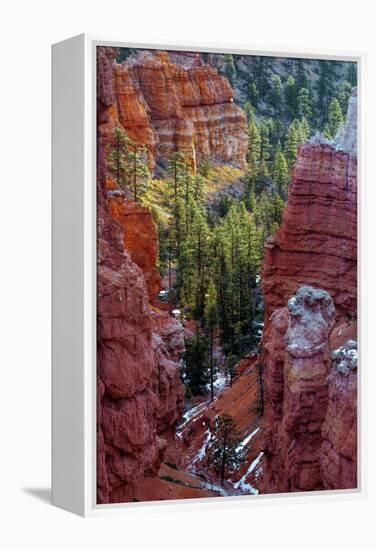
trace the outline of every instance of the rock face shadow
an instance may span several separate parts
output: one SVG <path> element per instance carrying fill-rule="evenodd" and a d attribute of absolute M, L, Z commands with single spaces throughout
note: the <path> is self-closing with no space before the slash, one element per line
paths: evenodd
<path fill-rule="evenodd" d="M 23 491 L 28 494 L 46 503 L 51 504 L 52 497 L 52 493 L 51 488 L 30 488 L 26 487 L 28 488 L 23 488 Z"/>

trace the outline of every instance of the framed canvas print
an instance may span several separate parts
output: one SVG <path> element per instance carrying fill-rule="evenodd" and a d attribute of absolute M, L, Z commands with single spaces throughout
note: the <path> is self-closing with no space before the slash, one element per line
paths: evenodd
<path fill-rule="evenodd" d="M 83 515 L 141 503 L 206 503 L 230 498 L 255 503 L 266 497 L 327 498 L 362 494 L 364 474 L 361 470 L 360 373 L 358 369 L 358 229 L 360 56 L 318 53 L 252 51 L 210 46 L 138 45 L 100 40 L 82 35 L 53 46 L 53 501 L 57 505 Z"/>

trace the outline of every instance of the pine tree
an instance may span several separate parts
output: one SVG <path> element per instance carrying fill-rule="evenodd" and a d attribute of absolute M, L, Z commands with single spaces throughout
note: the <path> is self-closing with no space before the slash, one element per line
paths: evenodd
<path fill-rule="evenodd" d="M 198 166 L 198 173 L 202 176 L 206 178 L 208 178 L 210 175 L 212 168 L 212 164 L 209 157 L 210 156 L 204 155 L 201 160 L 201 161 Z"/>
<path fill-rule="evenodd" d="M 282 82 L 280 76 L 275 74 L 271 78 L 272 87 L 270 94 L 270 102 L 273 109 L 276 117 L 280 117 L 282 111 L 283 105 L 283 89 Z"/>
<path fill-rule="evenodd" d="M 337 96 L 338 101 L 340 105 L 342 113 L 344 118 L 346 118 L 347 111 L 349 99 L 350 99 L 351 95 L 352 86 L 351 86 L 350 82 L 346 81 L 345 82 L 341 82 L 338 87 Z"/>
<path fill-rule="evenodd" d="M 325 138 L 330 140 L 331 138 L 332 140 L 332 135 L 330 130 L 329 125 L 327 122 L 324 126 L 323 131 L 324 132 L 322 132 Z"/>
<path fill-rule="evenodd" d="M 301 118 L 304 117 L 308 120 L 310 120 L 312 116 L 313 111 L 312 110 L 312 102 L 310 98 L 309 90 L 306 88 L 302 88 L 299 90 L 297 102 L 298 102 L 298 113 Z"/>
<path fill-rule="evenodd" d="M 295 121 L 290 124 L 285 144 L 284 151 L 285 158 L 290 168 L 293 165 L 296 159 L 297 155 L 297 149 L 299 142 L 299 134 L 296 123 Z"/>
<path fill-rule="evenodd" d="M 269 160 L 270 154 L 270 150 L 269 129 L 268 124 L 265 120 L 261 120 L 259 124 L 259 132 L 260 140 L 259 151 L 260 149 L 259 158 L 260 164 Z"/>
<path fill-rule="evenodd" d="M 317 95 L 318 97 L 316 110 L 318 114 L 318 122 L 322 122 L 326 120 L 328 116 L 329 99 L 334 95 L 336 79 L 335 63 L 333 61 L 323 60 L 319 60 L 319 77 L 316 84 Z"/>
<path fill-rule="evenodd" d="M 357 63 L 355 62 L 349 62 L 348 70 L 347 75 L 347 79 L 350 83 L 352 87 L 356 86 L 357 84 Z"/>
<path fill-rule="evenodd" d="M 132 192 L 134 201 L 137 202 L 146 194 L 151 177 L 145 161 L 146 152 L 144 148 L 139 148 L 133 143 L 129 146 L 128 157 L 128 161 L 125 169 L 126 177 L 129 182 Z"/>
<path fill-rule="evenodd" d="M 250 101 L 246 101 L 243 107 L 246 114 L 247 119 L 247 123 L 248 125 L 252 122 L 250 121 L 254 121 L 254 109 Z"/>
<path fill-rule="evenodd" d="M 340 105 L 337 98 L 333 98 L 329 105 L 328 120 L 328 125 L 330 134 L 334 138 L 340 126 L 343 126 L 344 120 Z"/>
<path fill-rule="evenodd" d="M 199 319 L 204 315 L 205 301 L 205 295 L 208 284 L 210 257 L 210 241 L 211 237 L 205 210 L 192 197 L 189 202 L 188 208 L 184 211 L 180 209 L 180 218 L 186 220 L 182 223 L 184 228 L 188 227 L 188 232 L 180 230 L 181 246 L 180 253 L 178 256 L 178 265 L 177 282 L 178 294 L 181 304 L 192 309 L 195 318 Z M 187 223 L 186 217 L 189 218 Z"/>
<path fill-rule="evenodd" d="M 197 174 L 194 178 L 194 182 L 193 187 L 194 185 L 194 200 L 201 204 L 204 198 L 205 186 L 205 182 L 203 178 L 200 174 Z"/>
<path fill-rule="evenodd" d="M 257 109 L 259 97 L 259 92 L 256 85 L 255 81 L 251 80 L 248 86 L 248 98 L 253 107 Z"/>
<path fill-rule="evenodd" d="M 126 171 L 127 164 L 129 160 L 128 155 L 129 153 L 130 139 L 125 131 L 120 128 L 114 128 L 113 142 L 107 146 L 107 168 L 112 177 L 114 178 L 118 186 L 127 189 L 129 183 Z"/>
<path fill-rule="evenodd" d="M 285 158 L 282 152 L 277 152 L 274 160 L 272 177 L 273 181 L 276 185 L 279 193 L 285 192 L 288 183 L 289 175 L 288 166 Z"/>
<path fill-rule="evenodd" d="M 231 85 L 232 86 L 234 86 L 234 84 L 236 76 L 236 69 L 233 56 L 232 54 L 224 54 L 224 58 L 225 66 L 224 70 L 225 74 Z"/>
<path fill-rule="evenodd" d="M 235 355 L 229 354 L 226 359 L 225 372 L 228 377 L 230 381 L 230 386 L 231 388 L 236 375 L 236 368 L 237 360 Z"/>
<path fill-rule="evenodd" d="M 240 432 L 237 430 L 235 420 L 231 415 L 223 414 L 215 418 L 210 450 L 209 459 L 210 466 L 220 475 L 220 482 L 222 487 L 228 470 L 232 471 L 240 466 L 244 459 L 243 451 L 240 446 L 242 439 Z"/>
<path fill-rule="evenodd" d="M 252 120 L 249 125 L 248 132 L 248 150 L 247 154 L 248 172 L 246 177 L 248 192 L 250 192 L 255 189 L 256 181 L 258 170 L 258 164 L 260 160 L 261 146 L 261 140 L 259 131 L 254 121 Z"/>
<path fill-rule="evenodd" d="M 184 374 L 184 381 L 193 395 L 203 394 L 208 380 L 208 366 L 207 362 L 208 354 L 208 349 L 207 340 L 201 335 L 198 323 L 196 323 L 196 329 L 194 337 L 191 339 L 186 339 L 185 343 L 186 351 L 183 356 Z"/>
<path fill-rule="evenodd" d="M 146 162 L 146 152 L 145 148 L 139 147 L 132 141 L 124 130 L 120 128 L 115 128 L 113 142 L 107 146 L 107 167 L 109 172 L 113 177 L 118 185 L 123 188 L 126 192 L 132 194 L 134 201 L 138 202 L 146 194 L 150 180 L 150 174 Z"/>
<path fill-rule="evenodd" d="M 217 308 L 217 294 L 216 289 L 214 283 L 210 281 L 207 294 L 205 306 L 205 326 L 209 333 L 209 344 L 210 348 L 209 355 L 209 367 L 210 379 L 211 401 L 213 401 L 214 397 L 214 375 L 215 371 L 214 356 L 214 332 L 217 326 L 218 321 Z"/>
<path fill-rule="evenodd" d="M 181 190 L 182 183 L 183 179 L 187 173 L 188 168 L 183 155 L 180 151 L 175 151 L 170 157 L 167 169 L 168 179 L 172 192 L 173 196 L 173 200 L 176 201 Z"/>
<path fill-rule="evenodd" d="M 295 60 L 295 78 L 297 89 L 299 89 L 303 88 L 307 89 L 309 85 L 309 83 L 305 69 L 304 63 L 306 62 L 303 59 L 299 58 Z"/>
<path fill-rule="evenodd" d="M 297 110 L 298 106 L 297 99 L 297 92 L 296 85 L 294 77 L 291 74 L 287 79 L 284 90 L 285 102 L 287 113 L 290 120 L 294 119 L 297 115 Z"/>
<path fill-rule="evenodd" d="M 310 134 L 310 126 L 307 119 L 303 116 L 299 121 L 299 134 L 300 138 L 299 143 L 301 144 L 305 142 L 308 138 Z"/>
<path fill-rule="evenodd" d="M 260 148 L 261 140 L 259 131 L 254 121 L 252 120 L 248 128 L 248 148 L 247 159 L 249 163 L 252 156 L 257 163 L 260 159 L 260 154 L 261 150 Z"/>
<path fill-rule="evenodd" d="M 170 157 L 167 169 L 169 187 L 171 188 L 173 201 L 171 205 L 173 217 L 173 228 L 176 245 L 175 250 L 175 254 L 178 259 L 181 251 L 181 232 L 182 222 L 180 213 L 183 207 L 179 199 L 184 189 L 184 185 L 183 183 L 188 171 L 188 168 L 184 158 L 181 152 L 176 151 Z"/>

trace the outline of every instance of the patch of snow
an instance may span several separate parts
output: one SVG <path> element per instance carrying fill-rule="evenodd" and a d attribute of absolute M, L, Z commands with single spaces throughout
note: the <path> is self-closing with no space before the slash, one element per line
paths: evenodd
<path fill-rule="evenodd" d="M 220 372 L 218 376 L 214 382 L 214 389 L 215 387 L 218 391 L 222 391 L 226 386 L 226 377 L 224 373 Z"/>
<path fill-rule="evenodd" d="M 249 442 L 253 437 L 259 430 L 260 428 L 258 427 L 251 433 L 237 446 L 236 451 L 236 452 L 240 452 L 241 451 L 247 446 Z"/>
<path fill-rule="evenodd" d="M 185 412 L 182 418 L 182 422 L 178 427 L 176 434 L 178 438 L 180 438 L 185 427 L 188 422 L 199 415 L 208 405 L 208 401 L 204 401 L 206 402 L 201 403 Z"/>
<path fill-rule="evenodd" d="M 334 145 L 334 140 L 328 139 L 320 132 L 316 131 L 312 138 L 308 140 L 308 143 L 315 145 L 329 145 L 333 147 Z"/>
<path fill-rule="evenodd" d="M 230 493 L 220 486 L 208 481 L 204 481 L 204 487 L 209 490 L 220 493 L 223 496 L 228 496 L 231 494 Z"/>
<path fill-rule="evenodd" d="M 193 459 L 191 464 L 192 466 L 203 459 L 205 456 L 208 445 L 211 439 L 211 434 L 212 436 L 210 429 L 208 428 L 204 435 L 205 437 L 204 441 L 202 445 Z"/>
<path fill-rule="evenodd" d="M 239 481 L 234 484 L 234 488 L 239 489 L 240 489 L 245 492 L 250 492 L 248 493 L 256 495 L 258 494 L 258 490 L 251 485 L 250 483 L 245 483 L 247 478 L 259 464 L 261 460 L 264 453 L 261 451 L 257 457 L 253 460 L 245 474 L 242 477 Z"/>
<path fill-rule="evenodd" d="M 346 376 L 351 372 L 349 371 L 357 369 L 357 361 L 358 357 L 357 348 L 357 342 L 353 340 L 348 340 L 345 345 L 333 351 L 331 355 L 331 358 L 337 369 L 340 373 Z"/>

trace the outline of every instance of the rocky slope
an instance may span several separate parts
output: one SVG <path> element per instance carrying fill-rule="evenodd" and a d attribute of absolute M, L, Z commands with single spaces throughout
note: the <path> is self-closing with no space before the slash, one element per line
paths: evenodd
<path fill-rule="evenodd" d="M 260 452 L 259 403 L 260 393 L 259 376 L 257 366 L 258 356 L 252 354 L 243 358 L 237 366 L 237 376 L 232 385 L 221 374 L 222 382 L 217 389 L 214 400 L 201 401 L 184 415 L 184 420 L 178 427 L 175 443 L 176 451 L 173 456 L 171 444 L 169 450 L 169 455 L 180 467 L 193 474 L 198 475 L 219 495 L 257 494 L 257 481 L 261 471 L 263 453 Z M 227 472 L 226 479 L 222 489 L 219 485 L 218 475 L 212 471 L 208 458 L 211 447 L 211 440 L 215 418 L 224 414 L 230 414 L 234 419 L 238 430 L 243 437 L 240 445 L 245 455 L 244 463 L 234 471 Z"/>
<path fill-rule="evenodd" d="M 261 492 L 277 492 L 348 488 L 356 487 L 357 472 L 356 457 L 357 418 L 356 414 L 357 378 L 356 343 L 350 338 L 356 338 L 357 277 L 356 206 L 356 93 L 355 90 L 349 106 L 347 123 L 333 142 L 318 136 L 300 148 L 290 183 L 288 201 L 279 231 L 267 241 L 262 273 L 262 284 L 266 309 L 262 361 L 264 365 L 265 401 L 265 416 L 263 422 L 263 474 L 261 485 Z"/>
<path fill-rule="evenodd" d="M 153 296 L 158 284 L 150 273 L 151 261 L 156 255 L 156 242 L 155 227 L 148 218 L 148 235 L 141 231 L 137 232 L 140 249 L 150 249 L 149 257 L 150 262 L 145 265 L 140 262 L 136 248 L 128 238 L 128 213 L 132 218 L 132 225 L 144 228 L 145 212 L 131 207 L 121 195 L 117 197 L 107 191 L 104 152 L 104 142 L 107 137 L 98 131 L 97 176 L 97 393 L 97 503 L 129 501 L 136 497 L 136 487 L 145 476 L 157 477 L 166 445 L 166 439 L 183 412 L 184 388 L 180 381 L 178 362 L 181 353 L 184 349 L 183 329 L 180 323 L 166 314 L 150 306 L 148 290 Z M 105 48 L 98 51 L 98 122 L 109 120 L 109 112 L 115 100 L 115 89 L 112 75 L 115 50 Z"/>
<path fill-rule="evenodd" d="M 114 76 L 114 93 L 113 100 L 107 109 L 108 119 L 100 122 L 101 134 L 111 140 L 114 126 L 122 126 L 139 145 L 146 146 L 150 168 L 154 169 L 156 163 L 165 166 L 168 158 L 174 150 L 180 150 L 195 169 L 196 163 L 207 154 L 214 160 L 229 162 L 244 168 L 248 141 L 245 115 L 243 110 L 233 102 L 233 92 L 226 78 L 218 73 L 216 69 L 204 63 L 201 57 L 194 55 L 154 51 L 141 50 L 121 64 L 112 63 L 112 69 Z M 103 70 L 110 71 L 107 63 Z"/>

